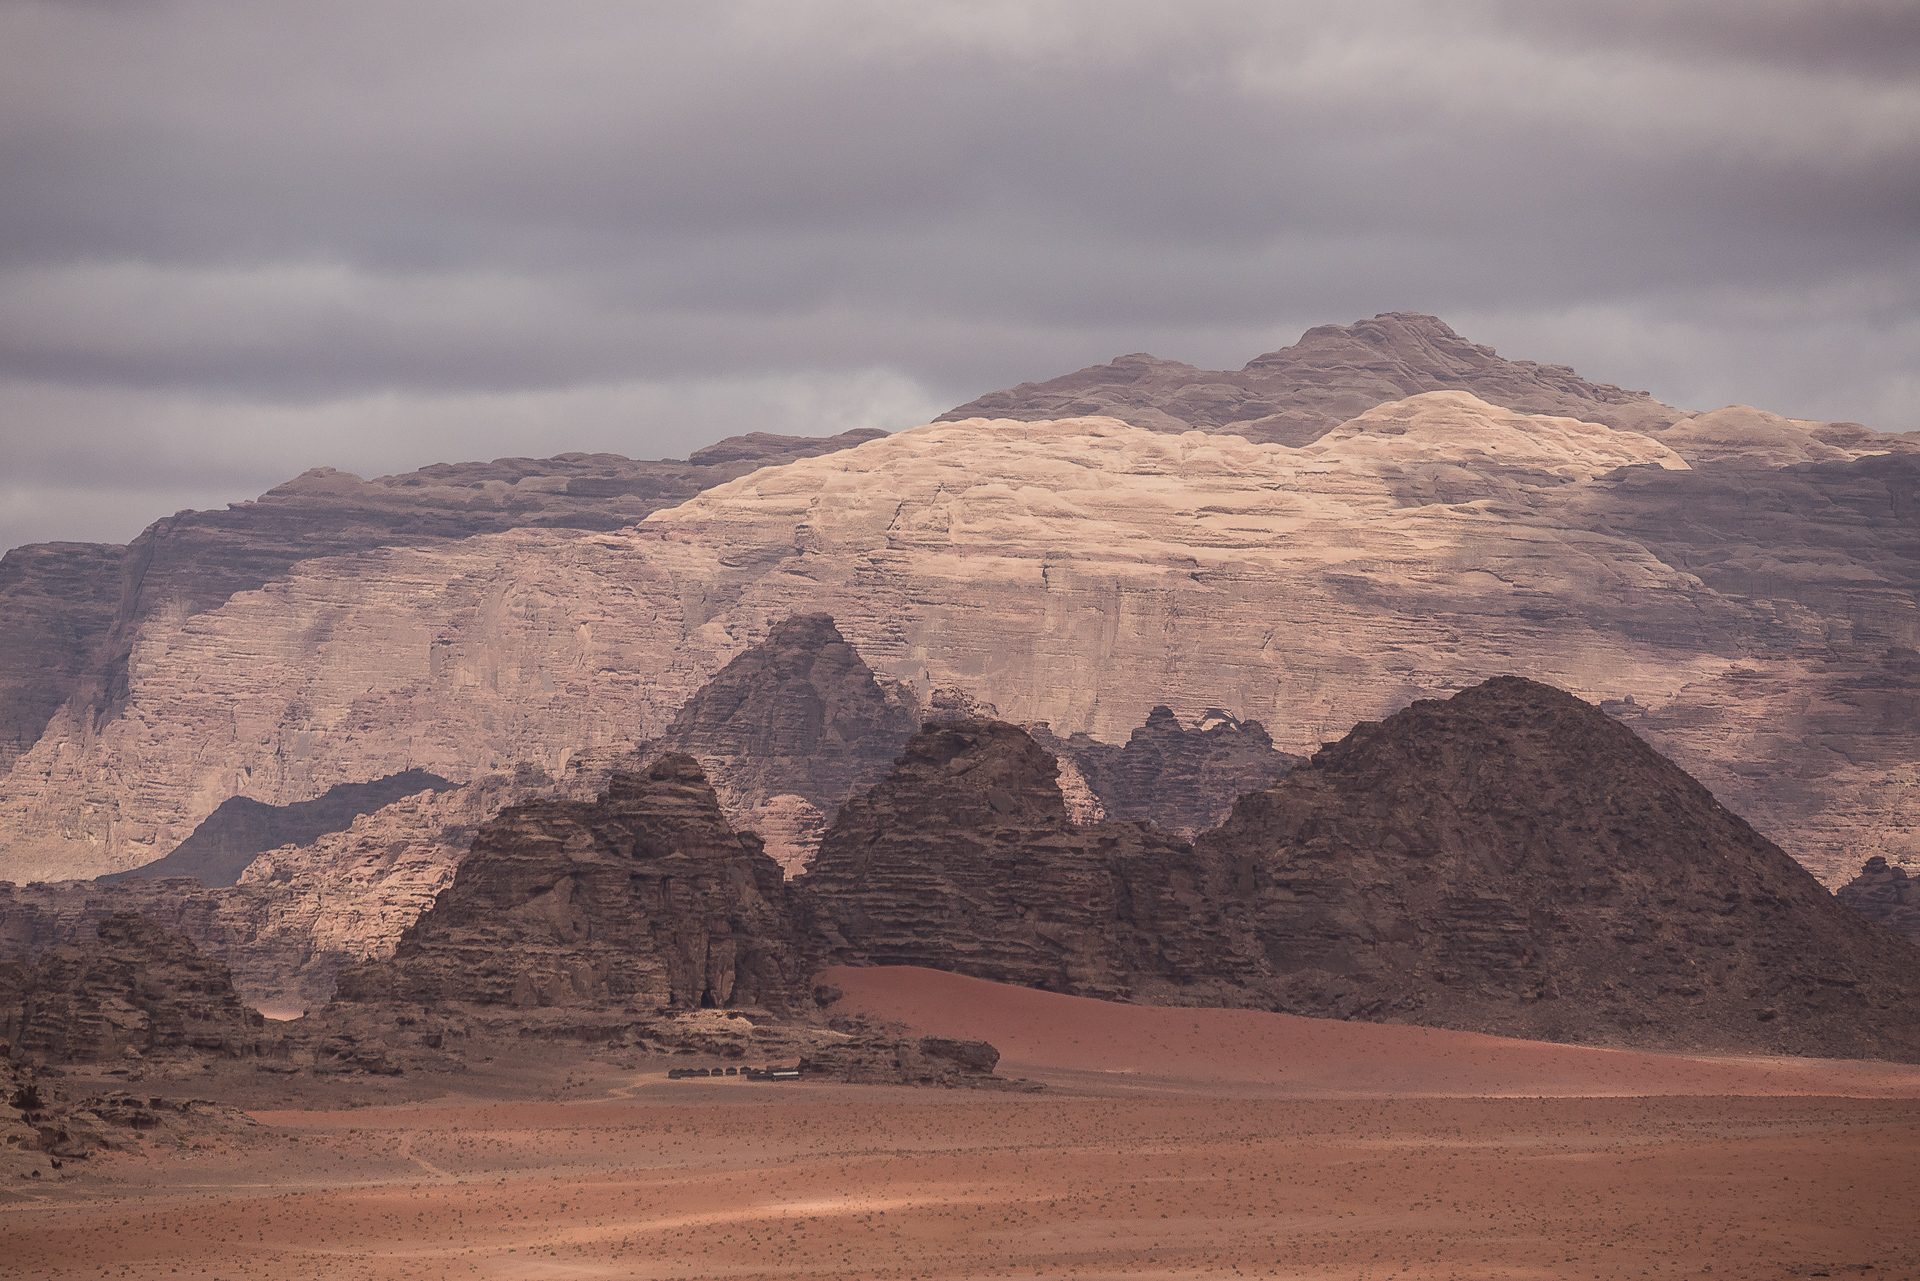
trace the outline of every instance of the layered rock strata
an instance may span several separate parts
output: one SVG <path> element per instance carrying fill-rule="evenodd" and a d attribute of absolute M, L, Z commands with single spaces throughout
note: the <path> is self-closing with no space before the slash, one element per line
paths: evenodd
<path fill-rule="evenodd" d="M 1161 703 L 1190 723 L 1212 707 L 1267 727 L 1281 750 L 1304 755 L 1352 724 L 1502 672 L 1519 672 L 1634 712 L 1644 733 L 1837 886 L 1870 854 L 1907 855 L 1920 726 L 1903 705 L 1898 650 L 1913 609 L 1914 517 L 1903 456 L 1700 473 L 1649 436 L 1497 409 L 1456 391 L 1375 408 L 1299 450 L 1222 435 L 1156 433 L 1106 420 L 944 423 L 744 477 L 617 533 L 529 530 L 304 564 L 273 585 L 177 623 L 150 619 L 135 650 L 128 716 L 44 736 L 0 791 L 0 873 L 16 880 L 119 870 L 163 854 L 232 794 L 280 805 L 408 767 L 464 779 L 530 762 L 558 777 L 661 732 L 704 681 L 794 613 L 826 611 L 881 681 L 911 683 L 917 696 L 961 686 L 1009 720 L 1118 745 Z M 1767 523 L 1777 518 L 1790 548 L 1769 550 Z"/>
<path fill-rule="evenodd" d="M 426 547 L 522 527 L 611 530 L 752 470 L 857 445 L 882 433 L 866 428 L 824 439 L 755 434 L 723 441 L 681 461 L 641 462 L 610 454 L 565 454 L 552 458 L 433 465 L 415 472 L 366 480 L 325 467 L 312 470 L 250 502 L 219 511 L 185 512 L 160 520 L 127 546 L 71 543 L 38 544 L 9 550 L 0 559 L 0 772 L 32 747 L 64 707 L 69 724 L 85 729 L 123 714 L 131 690 L 127 666 L 142 629 L 157 618 L 177 623 L 276 580 L 304 561 L 386 547 Z"/>
<path fill-rule="evenodd" d="M 598 802 L 547 801 L 507 808 L 482 829 L 446 892 L 402 937 L 392 959 L 354 967 L 341 974 L 337 992 L 340 1002 L 458 1003 L 521 1008 L 609 1004 L 647 1010 L 745 1006 L 785 1009 L 804 979 L 780 868 L 762 853 L 757 840 L 731 831 L 697 762 L 682 754 L 665 754 L 638 775 L 617 775 Z"/>
<path fill-rule="evenodd" d="M 200 1054 L 235 1056 L 257 1053 L 264 1033 L 264 1018 L 240 1002 L 224 964 L 199 952 L 188 939 L 140 916 L 120 913 L 100 923 L 93 940 L 54 947 L 32 965 L 20 960 L 0 963 L 0 1037 L 20 1052 L 58 1062 L 93 1062 Z"/>
<path fill-rule="evenodd" d="M 1859 875 L 1836 892 L 1836 900 L 1862 916 L 1920 945 L 1920 881 L 1909 875 L 1903 867 L 1889 864 L 1884 857 L 1874 856 L 1866 861 Z"/>
<path fill-rule="evenodd" d="M 1445 701 L 1422 700 L 1378 724 L 1364 724 L 1269 789 L 1241 799 L 1227 823 L 1197 842 L 1197 852 L 1217 870 L 1220 905 L 1266 960 L 1271 1007 L 1295 1013 L 1408 1021 L 1533 1038 L 1680 1048 L 1920 1060 L 1920 951 L 1841 905 L 1807 872 L 1619 722 L 1564 692 L 1518 678 L 1498 678 Z"/>
<path fill-rule="evenodd" d="M 931 722 L 911 741 L 887 779 L 843 805 L 812 866 L 793 884 L 830 963 L 917 965 L 1073 994 L 1173 1004 L 1239 1004 L 1246 969 L 1208 896 L 1206 871 L 1185 842 L 1143 825 L 1128 823 L 1073 824 L 1057 783 L 1055 761 L 1020 729 L 996 720 Z"/>
<path fill-rule="evenodd" d="M 1082 732 L 1062 741 L 1042 727 L 1028 727 L 1037 742 L 1063 762 L 1070 762 L 1076 777 L 1084 782 L 1104 818 L 1148 823 L 1189 839 L 1222 823 L 1238 796 L 1268 787 L 1304 758 L 1276 751 L 1270 736 L 1258 721 L 1239 722 L 1221 709 L 1206 709 L 1195 726 L 1185 727 L 1168 707 L 1156 706 L 1123 747 L 1101 742 Z"/>

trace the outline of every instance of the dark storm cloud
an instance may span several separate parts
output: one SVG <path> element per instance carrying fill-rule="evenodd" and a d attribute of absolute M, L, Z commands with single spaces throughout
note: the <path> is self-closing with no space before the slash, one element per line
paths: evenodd
<path fill-rule="evenodd" d="M 1433 311 L 1512 355 L 1562 362 L 1696 408 L 1742 399 L 1794 414 L 1920 428 L 1920 90 L 1910 64 L 1915 18 L 1910 4 L 1548 4 L 998 3 L 434 4 L 389 0 L 379 5 L 13 4 L 0 11 L 0 428 L 10 456 L 0 540 L 114 526 L 49 517 L 50 493 L 88 494 L 88 467 L 228 480 L 236 498 L 312 464 L 374 470 L 451 457 L 602 447 L 642 455 L 676 452 L 733 430 L 908 425 L 983 390 L 1140 350 L 1232 367 L 1316 324 L 1401 308 Z M 155 481 L 155 514 L 186 488 Z"/>

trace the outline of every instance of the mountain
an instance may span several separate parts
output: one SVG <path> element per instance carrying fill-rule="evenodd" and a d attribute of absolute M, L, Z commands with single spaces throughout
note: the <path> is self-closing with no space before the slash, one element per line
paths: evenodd
<path fill-rule="evenodd" d="M 819 833 L 849 795 L 879 780 L 919 725 L 918 707 L 898 689 L 883 689 L 857 651 L 841 635 L 829 614 L 796 614 L 774 624 L 764 640 L 739 654 L 692 695 L 646 752 L 676 751 L 695 756 L 713 781 L 730 822 L 758 833 L 790 876 L 812 857 Z"/>
<path fill-rule="evenodd" d="M 1364 724 L 1267 790 L 1241 799 L 1227 823 L 1195 844 L 1224 873 L 1225 911 L 1245 925 L 1274 968 L 1268 991 L 1289 1012 L 1410 1021 L 1541 1039 L 1851 1057 L 1920 1058 L 1920 950 L 1845 908 L 1800 866 L 1618 721 L 1561 691 L 1520 678 L 1498 678 L 1444 700 L 1422 700 L 1378 724 Z"/>
<path fill-rule="evenodd" d="M 13 548 L 0 557 L 0 772 L 33 746 L 58 714 L 79 730 L 121 715 L 130 692 L 128 667 L 144 627 L 159 617 L 177 625 L 242 593 L 263 589 L 307 561 L 388 547 L 428 547 L 521 527 L 590 530 L 616 529 L 711 486 L 763 467 L 853 446 L 883 434 L 866 428 L 823 439 L 755 434 L 720 442 L 681 461 L 639 462 L 611 454 L 564 454 L 553 458 L 433 465 L 410 473 L 367 480 L 328 468 L 315 468 L 251 501 L 221 511 L 183 512 L 156 522 L 127 546 L 55 542 Z"/>
<path fill-rule="evenodd" d="M 1902 867 L 1889 864 L 1884 857 L 1876 856 L 1867 860 L 1859 875 L 1836 892 L 1836 901 L 1920 946 L 1920 878 L 1911 877 Z"/>
<path fill-rule="evenodd" d="M 1320 1017 L 1413 1023 L 1537 1039 L 1677 1050 L 1920 1060 L 1920 949 L 1838 903 L 1812 876 L 1614 718 L 1559 689 L 1505 676 L 1360 726 L 1270 787 L 1240 798 L 1227 822 L 1191 844 L 1137 824 L 1069 825 L 1050 759 L 1018 728 L 991 720 L 928 725 L 886 781 L 847 804 L 795 891 L 834 962 L 917 965 L 1084 996 L 1259 1008 Z"/>
<path fill-rule="evenodd" d="M 1145 723 L 1133 730 L 1124 746 L 1104 743 L 1083 732 L 1060 740 L 1045 726 L 1029 726 L 1029 732 L 1044 749 L 1072 767 L 1108 819 L 1149 823 L 1188 839 L 1221 823 L 1238 796 L 1267 787 L 1303 759 L 1274 749 L 1270 736 L 1258 721 L 1240 722 L 1218 707 L 1204 710 L 1197 725 L 1187 727 L 1163 704 L 1150 709 Z"/>
<path fill-rule="evenodd" d="M 665 754 L 640 774 L 617 776 L 597 802 L 543 801 L 508 808 L 482 828 L 448 888 L 402 937 L 392 958 L 348 969 L 339 977 L 340 1002 L 467 1003 L 516 1007 L 591 1005 L 693 1008 L 738 1005 L 789 1006 L 804 984 L 781 871 L 752 838 L 732 832 L 698 763 L 684 754 Z"/>
<path fill-rule="evenodd" d="M 1006 719 L 1120 746 L 1159 704 L 1190 725 L 1214 709 L 1263 727 L 1280 751 L 1303 757 L 1352 724 L 1505 672 L 1546 680 L 1612 710 L 1836 886 L 1873 853 L 1901 856 L 1903 780 L 1920 753 L 1920 727 L 1906 707 L 1920 634 L 1920 456 L 1890 453 L 1761 470 L 1689 463 L 1654 437 L 1567 419 L 1527 416 L 1448 390 L 1375 407 L 1299 449 L 1225 435 L 1166 435 L 1110 420 L 939 423 L 739 477 L 619 531 L 520 529 L 421 548 L 386 548 L 295 565 L 282 579 L 201 613 L 143 623 L 122 713 L 86 729 L 62 719 L 17 763 L 0 791 L 0 875 L 17 880 L 113 873 L 165 855 L 233 794 L 279 806 L 411 768 L 457 782 L 529 769 L 560 779 L 661 735 L 700 687 L 791 615 L 826 612 L 884 689 L 964 690 Z"/>
<path fill-rule="evenodd" d="M 1139 823 L 1071 823 L 1056 777 L 1056 762 L 1024 732 L 1001 721 L 961 720 L 930 724 L 910 742 L 887 779 L 843 805 L 811 866 L 793 885 L 831 964 L 915 965 L 1080 995 L 1176 1004 L 1232 1004 L 1235 982 L 1244 969 L 1231 947 L 1225 922 L 1209 903 L 1206 874 L 1187 843 Z"/>
<path fill-rule="evenodd" d="M 1385 313 L 1350 326 L 1324 325 L 1308 330 L 1296 344 L 1257 356 L 1239 371 L 1209 371 L 1139 353 L 1042 382 L 991 393 L 947 412 L 937 422 L 991 417 L 1031 421 L 1105 415 L 1151 430 L 1177 432 L 1195 429 L 1239 435 L 1258 442 L 1301 446 L 1316 440 L 1329 429 L 1381 404 L 1432 391 L 1463 390 L 1490 404 L 1523 412 L 1598 422 L 1622 430 L 1654 433 L 1688 416 L 1640 392 L 1588 382 L 1568 367 L 1502 359 L 1491 348 L 1469 342 L 1436 317 L 1414 313 Z"/>

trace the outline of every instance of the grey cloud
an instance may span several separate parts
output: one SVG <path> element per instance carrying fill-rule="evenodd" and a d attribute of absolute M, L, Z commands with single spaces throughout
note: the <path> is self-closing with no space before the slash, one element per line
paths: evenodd
<path fill-rule="evenodd" d="M 1402 308 L 1436 311 L 1479 340 L 1696 406 L 1723 395 L 1799 414 L 1913 428 L 1914 361 L 1899 348 L 1920 314 L 1920 81 L 1896 50 L 1914 48 L 1911 5 L 1857 3 L 1564 4 L 974 3 L 462 4 L 260 5 L 11 3 L 0 20 L 0 380 L 66 388 L 75 399 L 0 426 L 9 452 L 80 404 L 114 403 L 125 439 L 195 403 L 221 421 L 344 422 L 382 396 L 407 407 L 382 432 L 453 450 L 431 406 L 494 396 L 500 432 L 567 445 L 534 410 L 589 388 L 740 385 L 735 409 L 695 410 L 681 392 L 632 402 L 662 419 L 635 434 L 633 453 L 783 412 L 752 388 L 852 386 L 878 369 L 910 394 L 857 402 L 939 406 L 1134 350 L 1231 367 L 1312 325 Z M 333 463 L 326 434 L 286 428 L 247 476 Z M 48 487 L 75 477 L 72 457 L 30 464 Z"/>

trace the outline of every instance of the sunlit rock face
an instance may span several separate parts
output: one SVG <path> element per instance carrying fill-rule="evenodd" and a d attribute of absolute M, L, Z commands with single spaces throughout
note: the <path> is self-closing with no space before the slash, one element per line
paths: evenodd
<path fill-rule="evenodd" d="M 562 778 L 577 761 L 610 759 L 661 733 L 707 679 L 793 614 L 825 613 L 882 682 L 965 690 L 1006 720 L 1123 744 L 1160 704 L 1191 725 L 1213 709 L 1264 725 L 1277 750 L 1301 754 L 1412 701 L 1515 672 L 1641 717 L 1635 728 L 1715 788 L 1762 748 L 1792 782 L 1754 816 L 1764 831 L 1836 884 L 1859 865 L 1840 840 L 1898 840 L 1879 808 L 1920 761 L 1912 718 L 1887 717 L 1864 688 L 1823 706 L 1819 743 L 1774 701 L 1741 698 L 1746 670 L 1789 691 L 1802 668 L 1827 663 L 1830 683 L 1879 658 L 1900 618 L 1903 458 L 1865 458 L 1775 471 L 1699 474 L 1655 436 L 1575 419 L 1530 416 L 1445 390 L 1374 407 L 1299 448 L 1222 434 L 1157 432 L 1111 419 L 945 422 L 745 475 L 619 531 L 529 530 L 310 561 L 212 611 L 147 620 L 132 645 L 124 712 L 104 721 L 64 713 L 13 769 L 0 800 L 0 877 L 76 876 L 121 869 L 164 855 L 230 795 L 281 804 L 414 767 L 457 782 L 526 764 Z M 1692 519 L 1704 504 L 1727 504 L 1761 542 L 1769 515 L 1739 497 L 1783 476 L 1784 519 L 1818 547 L 1794 562 L 1791 601 L 1731 570 Z M 1870 738 L 1871 752 L 1831 751 L 1830 743 Z"/>

